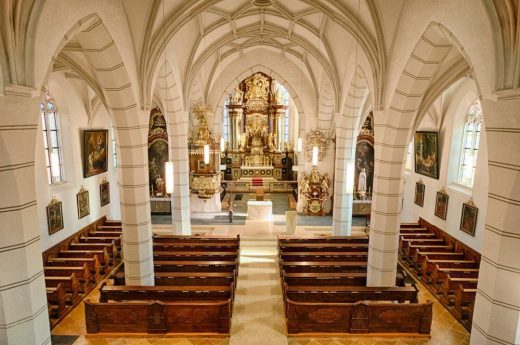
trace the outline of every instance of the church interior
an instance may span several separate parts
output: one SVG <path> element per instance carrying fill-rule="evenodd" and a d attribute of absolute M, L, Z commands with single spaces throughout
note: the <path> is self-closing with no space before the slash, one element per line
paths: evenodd
<path fill-rule="evenodd" d="M 5 0 L 0 3 L 0 207 L 0 345 L 161 344 L 294 344 L 520 344 L 520 5 L 518 0 Z"/>

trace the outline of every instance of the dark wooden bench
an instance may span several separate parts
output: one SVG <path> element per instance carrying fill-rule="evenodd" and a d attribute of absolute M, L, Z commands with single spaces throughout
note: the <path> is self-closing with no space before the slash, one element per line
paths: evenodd
<path fill-rule="evenodd" d="M 198 260 L 207 261 L 215 260 L 220 261 L 233 261 L 238 259 L 239 255 L 238 251 L 234 252 L 228 251 L 230 252 L 199 252 L 183 251 L 185 252 L 177 251 L 157 251 L 153 253 L 154 261 L 198 261 Z"/>
<path fill-rule="evenodd" d="M 94 282 L 101 277 L 101 267 L 99 262 L 96 256 L 89 258 L 69 258 L 57 257 L 59 258 L 54 257 L 48 258 L 47 263 L 46 261 L 46 266 L 76 266 L 81 267 L 86 264 L 91 273 L 90 277 Z"/>
<path fill-rule="evenodd" d="M 57 257 L 62 258 L 90 258 L 96 256 L 101 266 L 103 266 L 104 270 L 111 264 L 109 255 L 107 249 L 103 250 L 63 250 L 59 252 Z"/>
<path fill-rule="evenodd" d="M 463 278 L 463 277 L 478 278 L 479 269 L 471 268 L 452 268 L 450 267 L 446 268 L 442 268 L 438 266 L 440 265 L 436 265 L 431 275 L 431 282 L 434 287 L 438 287 L 438 285 L 442 284 L 448 275 L 451 274 L 452 277 Z"/>
<path fill-rule="evenodd" d="M 280 267 L 288 273 L 295 273 L 318 272 L 333 272 L 337 273 L 344 272 L 367 272 L 367 261 L 337 262 L 315 261 L 291 261 L 287 262 L 280 259 Z"/>
<path fill-rule="evenodd" d="M 432 246 L 446 245 L 444 239 L 434 238 L 408 238 L 408 239 L 400 237 L 399 242 L 399 247 L 404 257 L 413 256 L 414 252 L 411 248 L 421 246 L 423 246 L 419 248 L 426 248 Z"/>
<path fill-rule="evenodd" d="M 46 287 L 47 300 L 49 307 L 49 315 L 54 318 L 58 318 L 63 315 L 66 308 L 66 293 L 63 285 L 60 283 L 53 287 Z"/>
<path fill-rule="evenodd" d="M 99 301 L 104 302 L 113 301 L 117 302 L 139 300 L 153 300 L 175 302 L 190 302 L 213 301 L 224 301 L 229 299 L 233 299 L 233 285 L 223 286 L 107 286 L 103 284 L 99 290 L 100 294 Z"/>
<path fill-rule="evenodd" d="M 118 231 L 122 233 L 122 226 L 120 225 L 100 225 L 94 230 L 96 231 L 101 230 Z"/>
<path fill-rule="evenodd" d="M 430 232 L 427 228 L 423 227 L 419 227 L 415 228 L 401 228 L 399 233 L 402 234 L 407 234 L 424 233 L 430 233 Z"/>
<path fill-rule="evenodd" d="M 447 305 L 453 305 L 455 299 L 454 296 L 456 290 L 461 286 L 468 289 L 477 289 L 478 277 L 466 277 L 468 276 L 460 277 L 453 277 L 449 273 L 446 278 L 443 282 L 438 291 L 442 293 L 441 298 Z"/>
<path fill-rule="evenodd" d="M 408 302 L 413 303 L 418 303 L 418 290 L 415 285 L 410 285 L 403 287 L 383 287 L 349 286 L 291 286 L 284 283 L 284 292 L 286 298 L 296 302 L 321 303 L 352 303 L 365 300 L 374 301 L 396 301 L 400 303 Z"/>
<path fill-rule="evenodd" d="M 338 243 L 342 244 L 355 243 L 368 243 L 368 237 L 364 236 L 355 236 L 351 237 L 343 236 L 334 236 L 308 237 L 295 237 L 291 236 L 279 235 L 278 238 L 278 243 L 283 244 L 288 244 L 292 243 L 299 244 L 306 244 L 329 243 Z"/>
<path fill-rule="evenodd" d="M 470 269 L 474 268 L 478 268 L 477 264 L 474 260 L 452 259 L 430 259 L 427 255 L 423 262 L 421 270 L 421 280 L 427 284 L 431 282 L 431 275 L 436 265 L 440 268 Z"/>
<path fill-rule="evenodd" d="M 173 302 L 141 301 L 110 303 L 95 303 L 88 300 L 84 302 L 86 329 L 88 334 L 99 333 L 141 333 L 154 334 L 177 333 L 190 333 L 229 334 L 230 330 L 231 310 L 231 300 L 212 302 Z"/>
<path fill-rule="evenodd" d="M 154 267 L 156 272 L 232 272 L 238 270 L 238 261 L 154 261 Z"/>
<path fill-rule="evenodd" d="M 368 252 L 282 252 L 279 256 L 282 260 L 287 261 L 368 261 Z"/>
<path fill-rule="evenodd" d="M 309 285 L 316 286 L 366 286 L 366 282 L 367 272 L 347 272 L 343 273 L 325 272 L 288 273 L 282 270 L 282 282 L 286 282 L 289 286 L 293 285 L 297 286 L 300 285 L 305 286 Z M 396 279 L 396 286 L 405 286 L 405 281 L 402 273 L 398 272 Z"/>
<path fill-rule="evenodd" d="M 468 288 L 464 287 L 461 283 L 455 291 L 454 296 L 454 312 L 456 316 L 460 319 L 469 319 L 468 306 L 473 303 L 474 303 L 477 291 L 476 284 L 474 284 L 474 287 Z M 471 319 L 468 320 L 471 322 Z"/>
<path fill-rule="evenodd" d="M 235 283 L 235 272 L 155 272 L 154 280 L 156 286 L 191 286 L 195 285 L 206 286 L 227 286 Z M 125 285 L 125 277 L 124 272 L 118 272 L 113 276 L 114 284 L 120 286 Z"/>
<path fill-rule="evenodd" d="M 227 236 L 217 237 L 208 236 L 176 235 L 160 235 L 154 234 L 153 239 L 154 243 L 169 243 L 174 242 L 203 243 L 213 242 L 220 243 L 236 243 L 238 244 L 240 240 L 239 236 Z"/>
<path fill-rule="evenodd" d="M 404 223 L 400 223 L 400 229 L 412 228 L 416 228 L 421 227 L 420 223 L 418 222 L 402 222 Z"/>
<path fill-rule="evenodd" d="M 69 250 L 82 250 L 86 251 L 91 250 L 102 250 L 106 249 L 113 262 L 116 258 L 118 253 L 117 248 L 114 243 L 71 243 L 69 246 Z"/>
<path fill-rule="evenodd" d="M 153 248 L 154 252 L 159 251 L 202 251 L 206 252 L 211 251 L 227 251 L 236 252 L 239 248 L 239 244 L 235 243 L 195 243 L 181 242 L 175 243 L 171 242 L 165 243 L 154 243 Z"/>
<path fill-rule="evenodd" d="M 68 301 L 72 304 L 78 298 L 80 289 L 80 283 L 77 278 L 75 273 L 72 273 L 68 276 L 45 276 L 45 283 L 46 287 L 56 287 L 61 284 L 63 287 L 68 297 Z"/>
<path fill-rule="evenodd" d="M 430 232 L 426 232 L 422 233 L 400 233 L 400 238 L 408 239 L 421 238 L 436 238 L 437 234 Z"/>
<path fill-rule="evenodd" d="M 349 244 L 341 243 L 285 243 L 287 244 L 279 243 L 279 250 L 283 253 L 293 251 L 293 252 L 314 251 L 324 251 L 328 252 L 335 251 L 346 251 L 350 252 L 355 251 L 368 251 L 368 243 L 353 243 Z"/>
<path fill-rule="evenodd" d="M 44 272 L 45 276 L 61 276 L 70 277 L 73 272 L 80 283 L 80 292 L 86 291 L 90 285 L 91 280 L 90 277 L 90 271 L 87 265 L 85 263 L 82 267 L 76 266 L 44 266 Z"/>

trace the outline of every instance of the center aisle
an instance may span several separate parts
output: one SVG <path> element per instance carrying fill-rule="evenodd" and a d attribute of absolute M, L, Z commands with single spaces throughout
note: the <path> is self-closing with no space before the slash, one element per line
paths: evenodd
<path fill-rule="evenodd" d="M 282 293 L 279 276 L 277 253 L 277 238 L 241 237 L 240 246 L 240 265 L 232 319 L 230 341 L 231 345 L 255 344 L 262 345 L 268 344 L 273 345 L 287 345 L 287 340 Z"/>

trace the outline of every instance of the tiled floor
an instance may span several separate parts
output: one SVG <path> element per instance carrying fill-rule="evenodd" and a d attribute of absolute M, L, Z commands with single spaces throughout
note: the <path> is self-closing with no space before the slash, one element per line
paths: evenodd
<path fill-rule="evenodd" d="M 85 337 L 84 309 L 82 303 L 77 307 L 51 332 L 55 335 L 81 335 L 74 345 L 92 344 L 97 345 L 105 344 L 116 345 L 130 344 L 141 345 L 149 344 L 162 345 L 168 344 L 175 345 L 275 345 L 281 344 L 300 345 L 337 345 L 342 344 L 369 345 L 393 344 L 397 345 L 410 344 L 460 345 L 469 344 L 469 334 L 436 299 L 420 284 L 420 302 L 428 300 L 434 301 L 432 330 L 430 339 L 405 337 L 375 337 L 359 336 L 337 337 L 317 337 L 313 336 L 287 337 L 283 312 L 283 306 L 276 257 L 276 243 L 275 234 L 249 236 L 241 234 L 241 260 L 234 307 L 230 337 L 164 338 L 160 337 L 138 338 L 133 337 L 113 338 Z M 240 226 L 207 226 L 198 231 L 215 234 L 234 234 L 239 233 Z M 312 235 L 313 227 L 297 227 L 297 234 Z M 98 294 L 95 290 L 87 297 L 96 301 Z M 276 226 L 274 232 L 279 233 L 284 232 L 284 227 Z M 316 233 L 327 233 L 321 228 L 316 228 Z M 198 228 L 194 226 L 195 233 Z"/>

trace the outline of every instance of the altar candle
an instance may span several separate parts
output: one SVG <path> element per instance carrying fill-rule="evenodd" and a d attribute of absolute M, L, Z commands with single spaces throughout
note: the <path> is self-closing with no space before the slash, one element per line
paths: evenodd
<path fill-rule="evenodd" d="M 210 160 L 210 156 L 209 145 L 207 144 L 205 145 L 204 146 L 204 162 L 207 166 L 209 164 Z"/>
<path fill-rule="evenodd" d="M 317 166 L 318 164 L 318 155 L 319 151 L 317 146 L 314 146 L 312 152 L 312 164 L 313 166 Z"/>
<path fill-rule="evenodd" d="M 168 161 L 166 162 L 165 163 L 165 175 L 166 193 L 171 194 L 173 193 L 174 185 L 174 176 L 173 167 L 173 163 L 174 162 Z"/>

